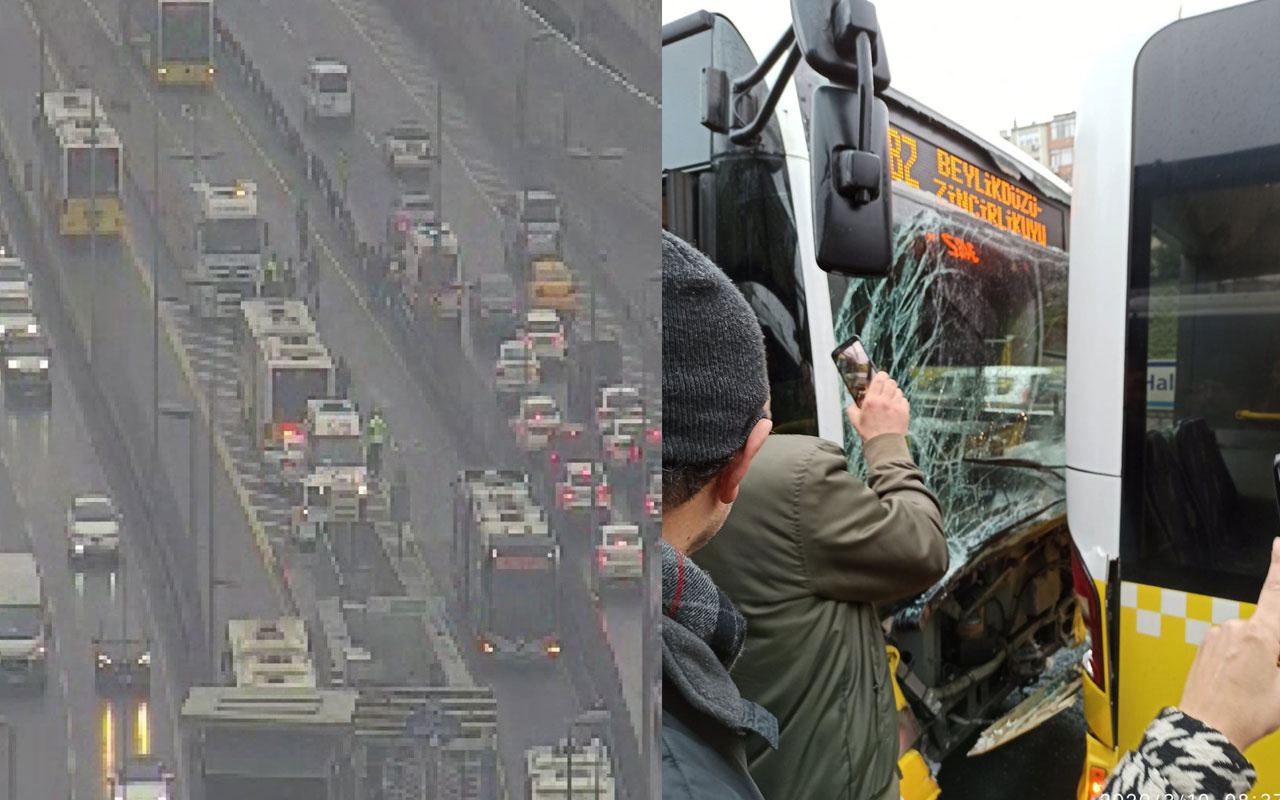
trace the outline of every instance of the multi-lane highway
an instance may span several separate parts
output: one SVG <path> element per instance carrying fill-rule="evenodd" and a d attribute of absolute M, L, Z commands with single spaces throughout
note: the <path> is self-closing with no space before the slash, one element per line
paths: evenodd
<path fill-rule="evenodd" d="M 95 257 L 45 236 L 50 272 L 71 346 L 54 338 L 55 351 L 91 352 L 98 363 L 79 378 L 101 405 L 77 429 L 66 360 L 55 358 L 55 427 L 37 420 L 11 423 L 1 443 L 0 514 L 26 523 L 0 537 L 44 536 L 35 548 L 52 586 L 57 645 L 52 662 L 59 675 L 42 701 L 6 700 L 2 709 L 19 734 L 19 760 L 68 753 L 67 770 L 39 769 L 39 796 L 62 796 L 61 772 L 78 796 L 90 796 L 112 762 L 104 759 L 104 718 L 123 714 L 93 700 L 91 637 L 128 611 L 129 627 L 155 637 L 157 683 L 150 702 L 122 713 L 150 721 L 138 743 L 176 761 L 175 716 L 185 685 L 208 679 L 211 658 L 202 620 L 206 516 L 214 522 L 217 631 L 228 617 L 271 616 L 288 609 L 288 576 L 263 564 L 263 539 L 282 549 L 288 505 L 263 487 L 251 448 L 236 416 L 233 357 L 226 337 L 190 323 L 180 273 L 163 247 L 153 256 L 152 152 L 159 153 L 160 209 L 195 176 L 194 152 L 202 174 L 217 180 L 255 179 L 277 253 L 294 256 L 294 210 L 300 200 L 311 204 L 322 268 L 319 323 L 324 341 L 351 366 L 354 394 L 363 409 L 380 407 L 389 421 L 396 457 L 410 473 L 413 528 L 440 577 L 449 575 L 453 475 L 462 467 L 501 466 L 502 455 L 479 450 L 456 415 L 468 399 L 449 396 L 446 382 L 415 380 L 405 352 L 365 295 L 358 269 L 344 257 L 311 189 L 246 87 L 224 74 L 210 93 L 156 92 L 120 46 L 116 0 L 1 0 L 4 18 L 21 24 L 0 26 L 0 119 L 20 160 L 39 162 L 30 127 L 30 99 L 40 90 L 87 84 L 102 96 L 126 144 L 129 172 L 124 198 L 131 225 L 121 244 L 100 243 Z M 387 211 L 402 185 L 388 173 L 380 149 L 382 131 L 403 118 L 434 122 L 434 80 L 445 80 L 446 154 L 443 167 L 443 216 L 460 233 L 467 279 L 506 268 L 497 206 L 523 179 L 511 175 L 509 158 L 475 153 L 496 143 L 457 137 L 476 126 L 453 71 L 444 69 L 420 42 L 407 37 L 390 10 L 367 0 L 264 4 L 226 0 L 218 10 L 301 128 L 299 78 L 313 55 L 337 55 L 352 64 L 358 109 L 355 126 L 305 134 L 334 174 L 349 172 L 348 198 L 367 240 L 380 241 Z M 172 415 L 159 420 L 159 471 L 145 475 L 155 491 L 143 534 L 128 534 L 123 578 L 71 580 L 59 539 L 66 501 L 77 488 L 103 484 L 86 424 L 107 428 L 117 464 L 149 465 L 153 399 L 169 407 L 196 409 L 195 486 L 188 485 L 188 421 Z M 582 703 L 565 666 L 553 663 L 548 670 L 477 665 L 476 678 L 496 689 L 507 785 L 521 785 L 523 749 L 563 736 Z M 639 610 L 610 599 L 601 618 L 638 729 Z M 152 312 L 149 292 L 154 280 L 162 297 L 157 399 L 152 397 Z M 477 334 L 468 362 L 483 383 L 491 386 L 493 357 Z M 568 261 L 593 281 L 581 236 L 571 221 Z M 218 448 L 208 453 L 201 417 L 208 408 L 218 423 Z M 567 551 L 586 574 L 592 551 L 586 539 Z M 187 530 L 186 504 L 193 493 L 199 513 L 195 532 Z M 48 22 L 44 65 L 37 45 L 39 21 Z M 480 424 L 503 429 L 507 420 L 493 413 Z M 211 464 L 213 497 L 205 497 L 206 464 Z M 132 568 L 130 539 L 139 538 L 137 570 Z M 566 597 L 567 602 L 593 602 L 583 593 Z M 564 401 L 563 383 L 547 390 Z M 620 503 L 622 519 L 634 515 Z"/>

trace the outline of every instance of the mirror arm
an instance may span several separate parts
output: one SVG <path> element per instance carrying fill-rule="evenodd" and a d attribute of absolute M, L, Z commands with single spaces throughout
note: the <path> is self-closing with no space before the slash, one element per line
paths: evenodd
<path fill-rule="evenodd" d="M 737 145 L 746 145 L 754 142 L 772 115 L 780 99 L 781 95 L 795 71 L 801 58 L 800 48 L 793 42 L 790 47 L 786 60 L 763 105 L 753 120 L 744 127 L 733 130 L 730 134 L 730 141 Z"/>
<path fill-rule="evenodd" d="M 872 104 L 875 97 L 873 74 L 873 54 L 870 34 L 865 30 L 860 30 L 857 35 L 855 44 L 859 79 L 859 89 L 860 117 L 858 150 L 864 152 L 871 150 L 872 124 Z"/>
<path fill-rule="evenodd" d="M 796 38 L 794 24 L 787 29 L 762 62 L 757 65 L 750 73 L 734 80 L 732 86 L 733 94 L 744 93 L 761 80 L 777 61 L 795 42 Z"/>

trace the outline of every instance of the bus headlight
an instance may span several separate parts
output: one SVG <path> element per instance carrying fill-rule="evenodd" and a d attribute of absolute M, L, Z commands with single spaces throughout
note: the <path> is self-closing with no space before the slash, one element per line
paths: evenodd
<path fill-rule="evenodd" d="M 19 360 L 10 358 L 7 362 L 8 369 L 14 370 L 18 369 L 19 365 Z"/>
<path fill-rule="evenodd" d="M 146 667 L 149 667 L 151 663 L 151 655 L 149 651 L 141 654 L 137 661 L 138 665 Z"/>
<path fill-rule="evenodd" d="M 367 484 L 361 483 L 358 487 L 358 494 L 361 496 L 366 496 L 368 493 L 368 488 Z"/>
<path fill-rule="evenodd" d="M 46 358 L 42 358 L 39 362 L 39 369 L 44 370 L 49 370 L 50 361 Z"/>
<path fill-rule="evenodd" d="M 168 72 L 167 67 L 162 66 L 157 68 L 157 74 L 160 76 L 165 76 Z"/>
<path fill-rule="evenodd" d="M 97 663 L 99 667 L 107 667 L 111 665 L 112 661 L 108 655 L 104 653 L 97 653 Z"/>

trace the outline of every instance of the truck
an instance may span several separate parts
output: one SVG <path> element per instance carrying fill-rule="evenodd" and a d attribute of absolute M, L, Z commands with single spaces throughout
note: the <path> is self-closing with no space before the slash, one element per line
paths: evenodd
<path fill-rule="evenodd" d="M 320 339 L 305 303 L 299 300 L 257 299 L 242 302 L 237 336 L 239 353 L 238 387 L 242 417 L 253 435 L 255 444 L 269 463 L 280 457 L 285 431 L 300 432 L 304 427 L 310 399 L 333 397 L 335 389 L 335 370 L 329 352 Z"/>
<path fill-rule="evenodd" d="M 525 800 L 612 800 L 616 797 L 612 767 L 607 747 L 594 737 L 588 744 L 572 744 L 563 740 L 555 746 L 537 746 L 526 751 L 525 758 L 526 773 Z"/>
<path fill-rule="evenodd" d="M 255 181 L 238 180 L 228 184 L 213 184 L 203 181 L 191 183 L 189 192 L 182 192 L 165 204 L 161 214 L 161 226 L 167 244 L 184 278 L 192 311 L 200 319 L 235 320 L 241 301 L 255 297 L 261 292 L 265 256 L 268 244 L 268 226 L 260 214 Z"/>
<path fill-rule="evenodd" d="M 212 86 L 215 69 L 213 63 L 213 0 L 123 0 L 119 5 L 121 39 L 137 56 L 159 86 Z"/>
<path fill-rule="evenodd" d="M 312 60 L 303 79 L 304 120 L 309 124 L 321 119 L 342 119 L 350 122 L 354 117 L 354 96 L 352 91 L 349 65 L 336 58 L 321 55 Z"/>
<path fill-rule="evenodd" d="M 518 193 L 518 209 L 524 265 L 539 258 L 559 259 L 563 252 L 562 225 L 562 208 L 556 193 L 542 189 L 529 189 Z"/>
<path fill-rule="evenodd" d="M 460 313 L 462 300 L 461 265 L 458 239 L 447 223 L 437 225 L 424 223 L 413 226 L 409 232 L 404 253 L 404 268 L 402 288 L 409 296 L 429 302 L 433 313 L 442 319 L 456 319 Z M 426 309 L 419 303 L 414 304 L 419 313 Z"/>
<path fill-rule="evenodd" d="M 42 579 L 35 557 L 32 553 L 12 552 L 0 554 L 0 682 L 6 685 L 23 685 L 43 690 L 47 677 L 47 656 L 52 640 Z"/>
<path fill-rule="evenodd" d="M 457 595 L 477 647 L 484 656 L 525 662 L 559 658 L 561 648 L 559 632 L 559 590 L 560 546 L 544 512 L 531 497 L 527 473 L 490 470 L 460 472 L 455 482 L 454 542 L 457 570 Z"/>
<path fill-rule="evenodd" d="M 330 398 L 312 398 L 308 403 L 306 424 L 307 452 L 306 466 L 307 473 L 302 483 L 301 503 L 293 510 L 292 531 L 294 541 L 304 550 L 314 549 L 319 534 L 331 524 L 359 522 L 367 518 L 368 502 L 372 489 L 367 467 L 364 433 L 360 415 L 354 404 L 350 400 Z"/>

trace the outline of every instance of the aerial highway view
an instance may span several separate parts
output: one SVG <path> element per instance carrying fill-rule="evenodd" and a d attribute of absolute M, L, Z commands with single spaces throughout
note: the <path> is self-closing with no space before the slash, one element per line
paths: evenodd
<path fill-rule="evenodd" d="M 657 682 L 650 566 L 661 522 L 657 184 L 648 189 L 657 151 L 658 7 L 597 11 L 497 0 L 484 9 L 456 0 L 424 6 L 397 0 L 0 0 L 0 521 L 0 798 L 224 800 L 651 797 L 656 789 Z"/>

